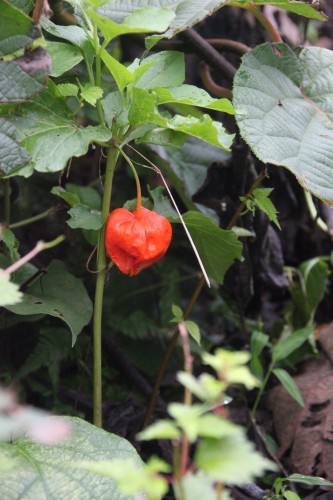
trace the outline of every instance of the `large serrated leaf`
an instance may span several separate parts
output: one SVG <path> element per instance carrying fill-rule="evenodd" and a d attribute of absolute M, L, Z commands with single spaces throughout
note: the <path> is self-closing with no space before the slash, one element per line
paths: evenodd
<path fill-rule="evenodd" d="M 150 48 L 153 45 L 162 37 L 170 38 L 181 31 L 189 28 L 209 15 L 215 10 L 222 6 L 225 1 L 217 0 L 163 0 L 163 7 L 171 9 L 175 12 L 175 16 L 170 25 L 169 29 L 161 36 L 152 37 L 148 44 Z M 116 0 L 98 9 L 99 13 L 119 23 L 124 21 L 124 19 L 137 9 L 149 6 L 161 7 L 161 0 L 137 0 L 125 2 L 121 0 Z"/>
<path fill-rule="evenodd" d="M 99 16 L 98 14 L 92 11 L 89 11 L 89 15 L 101 31 L 105 40 L 108 42 L 119 35 L 134 33 L 161 33 L 166 31 L 175 16 L 172 10 L 164 7 L 147 6 L 141 9 L 137 9 L 126 18 L 119 24 L 108 18 Z"/>
<path fill-rule="evenodd" d="M 52 63 L 51 69 L 50 76 L 57 77 L 65 73 L 72 68 L 78 64 L 83 58 L 81 51 L 76 47 L 70 44 L 65 43 L 61 42 L 47 41 L 47 49 L 51 57 Z"/>
<path fill-rule="evenodd" d="M 89 126 L 82 128 L 75 124 L 63 98 L 58 96 L 55 84 L 50 84 L 48 89 L 41 93 L 35 101 L 25 105 L 20 116 L 12 119 L 20 133 L 21 144 L 31 155 L 34 168 L 41 172 L 55 172 L 65 168 L 69 159 L 74 156 L 83 156 L 87 151 L 90 143 L 94 141 L 108 141 L 111 137 L 111 133 L 105 126 Z"/>
<path fill-rule="evenodd" d="M 173 103 L 186 104 L 188 105 L 201 107 L 227 113 L 234 114 L 233 106 L 228 99 L 214 99 L 204 90 L 192 85 L 185 84 L 177 87 L 168 88 L 155 88 L 154 91 L 158 98 L 158 104 Z"/>
<path fill-rule="evenodd" d="M 293 173 L 304 187 L 329 203 L 333 203 L 333 55 L 331 50 L 315 47 L 303 49 L 298 53 L 292 51 L 285 43 L 262 44 L 243 57 L 243 62 L 235 76 L 233 95 L 237 121 L 242 135 L 259 159 L 265 162 L 286 167 Z"/>
<path fill-rule="evenodd" d="M 254 5 L 259 6 L 266 5 L 270 5 L 302 16 L 323 21 L 327 20 L 327 16 L 321 12 L 318 11 L 316 7 L 317 6 L 316 2 L 310 2 L 289 0 L 234 0 L 227 0 L 226 4 L 236 6 L 243 7 L 247 5 L 253 6 Z M 313 3 L 314 6 L 310 5 Z"/>
<path fill-rule="evenodd" d="M 8 174 L 16 171 L 26 166 L 30 159 L 30 155 L 25 149 L 19 146 L 17 139 L 17 131 L 14 125 L 5 119 L 0 119 L 0 170 L 2 174 Z"/>
<path fill-rule="evenodd" d="M 231 266 L 235 259 L 240 259 L 242 252 L 242 245 L 234 232 L 223 230 L 213 223 L 210 219 L 199 212 L 189 211 L 184 214 L 183 218 L 188 229 L 199 253 L 208 276 L 219 283 L 223 283 L 224 277 L 227 270 Z"/>
<path fill-rule="evenodd" d="M 27 15 L 14 6 L 2 0 L 0 0 L 0 56 L 12 53 L 32 43 L 37 38 L 41 36 L 38 28 Z"/>
<path fill-rule="evenodd" d="M 154 54 L 144 59 L 145 64 L 153 63 L 138 80 L 135 86 L 148 90 L 157 87 L 172 87 L 180 85 L 185 81 L 185 69 L 184 54 L 176 51 L 164 51 Z M 134 61 L 129 67 L 130 71 L 132 67 L 136 68 L 138 62 Z"/>
<path fill-rule="evenodd" d="M 92 44 L 90 40 L 92 39 L 92 34 L 87 30 L 75 25 L 65 26 L 57 25 L 52 22 L 48 19 L 43 16 L 40 21 L 42 27 L 49 33 L 54 36 L 68 41 L 77 47 L 81 50 L 82 54 L 89 64 L 91 64 L 95 56 L 95 52 Z"/>
<path fill-rule="evenodd" d="M 38 47 L 38 49 L 10 61 L 0 61 L 0 103 L 19 103 L 27 100 L 44 89 L 50 69 L 51 61 L 50 57 L 44 49 Z"/>
<path fill-rule="evenodd" d="M 22 300 L 19 304 L 12 306 L 5 307 L 15 314 L 22 315 L 45 314 L 56 317 L 65 322 L 71 330 L 72 334 L 72 344 L 74 346 L 77 336 L 83 328 L 90 320 L 92 313 L 92 303 L 81 281 L 69 273 L 64 263 L 55 259 L 48 268 L 47 273 L 42 279 L 42 281 L 38 280 L 31 285 L 24 294 Z"/>
<path fill-rule="evenodd" d="M 100 429 L 78 418 L 68 418 L 64 420 L 72 426 L 72 434 L 68 439 L 53 445 L 41 445 L 24 438 L 19 439 L 11 443 L 0 443 L 0 454 L 9 460 L 16 459 L 16 467 L 6 471 L 2 471 L 0 489 L 2 498 L 8 500 L 49 500 L 53 499 L 90 500 L 128 500 L 134 497 L 121 494 L 118 489 L 115 481 L 80 468 L 77 464 L 81 461 L 91 459 L 95 462 L 122 458 L 131 459 L 140 467 L 141 461 L 137 453 L 130 443 L 124 439 Z"/>

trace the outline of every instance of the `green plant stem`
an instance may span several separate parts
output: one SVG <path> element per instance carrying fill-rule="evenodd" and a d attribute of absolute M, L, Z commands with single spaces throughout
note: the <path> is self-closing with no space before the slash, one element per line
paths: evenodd
<path fill-rule="evenodd" d="M 251 415 L 251 420 L 254 421 L 255 419 L 255 413 L 256 411 L 263 394 L 264 390 L 271 375 L 272 371 L 274 367 L 274 363 L 272 361 L 266 373 L 265 377 L 259 390 L 255 401 L 252 408 L 250 415 Z"/>
<path fill-rule="evenodd" d="M 327 224 L 319 217 L 317 210 L 313 201 L 311 193 L 308 191 L 304 190 L 304 194 L 307 206 L 311 217 L 320 229 L 321 229 L 326 232 L 330 232 L 329 231 Z"/>
<path fill-rule="evenodd" d="M 43 219 L 47 217 L 52 211 L 52 209 L 47 209 L 47 210 L 41 213 L 26 219 L 13 223 L 9 225 L 9 229 L 14 229 L 28 225 Z"/>
<path fill-rule="evenodd" d="M 95 293 L 93 322 L 94 372 L 93 383 L 94 381 L 93 398 L 93 404 L 94 408 L 93 415 L 93 421 L 96 426 L 102 428 L 102 315 L 104 288 L 106 272 L 105 235 L 105 226 L 100 229 L 97 250 L 97 275 Z M 102 206 L 102 220 L 106 221 L 109 211 L 111 199 L 112 185 L 113 177 L 119 153 L 118 149 L 112 146 L 108 149 Z"/>
<path fill-rule="evenodd" d="M 122 149 L 118 149 L 123 157 L 124 157 L 131 169 L 136 182 L 137 194 L 136 213 L 139 218 L 141 215 L 142 196 L 141 189 L 140 181 L 136 170 L 132 162 L 128 156 L 126 155 Z"/>
<path fill-rule="evenodd" d="M 281 36 L 269 20 L 260 9 L 256 6 L 251 4 L 247 4 L 246 6 L 240 5 L 240 7 L 244 8 L 250 11 L 259 22 L 265 29 L 269 34 L 271 37 L 273 42 L 283 42 Z"/>
<path fill-rule="evenodd" d="M 10 220 L 10 179 L 4 179 L 4 223 L 6 227 L 9 226 Z"/>
<path fill-rule="evenodd" d="M 94 40 L 95 48 L 95 65 L 96 85 L 101 88 L 101 55 L 100 57 L 101 48 L 99 44 L 99 41 L 97 29 L 97 26 L 94 22 L 93 31 Z M 103 111 L 100 98 L 98 99 L 96 103 L 96 107 L 100 123 L 104 125 L 105 123 Z"/>

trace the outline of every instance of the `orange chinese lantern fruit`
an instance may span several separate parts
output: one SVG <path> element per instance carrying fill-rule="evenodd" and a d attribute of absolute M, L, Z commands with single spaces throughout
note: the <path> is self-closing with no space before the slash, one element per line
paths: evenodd
<path fill-rule="evenodd" d="M 162 258 L 166 252 L 170 244 L 172 236 L 172 227 L 168 220 L 164 217 L 139 205 L 133 212 L 123 208 L 119 208 L 112 211 L 109 216 L 106 225 L 105 243 L 107 252 L 114 263 L 122 273 L 132 276 L 136 275 L 144 268 L 148 267 Z"/>

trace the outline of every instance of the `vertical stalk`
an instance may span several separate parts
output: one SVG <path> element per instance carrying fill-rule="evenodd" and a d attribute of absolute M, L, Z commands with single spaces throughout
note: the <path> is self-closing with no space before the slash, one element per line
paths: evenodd
<path fill-rule="evenodd" d="M 95 294 L 93 324 L 94 370 L 93 384 L 94 382 L 93 397 L 94 412 L 93 419 L 93 423 L 100 428 L 102 427 L 102 313 L 104 289 L 106 270 L 105 239 L 105 226 L 100 229 L 97 250 L 97 274 Z M 108 148 L 103 198 L 102 205 L 102 220 L 106 221 L 109 211 L 111 199 L 112 185 L 113 177 L 119 152 L 114 146 Z"/>
<path fill-rule="evenodd" d="M 100 57 L 101 48 L 99 44 L 99 40 L 98 36 L 97 27 L 95 23 L 94 25 L 93 32 L 94 36 L 95 50 L 95 61 L 96 81 L 96 85 L 101 88 L 101 55 Z M 98 98 L 96 105 L 98 116 L 100 123 L 104 125 L 105 123 L 102 107 L 100 98 L 99 100 Z"/>
<path fill-rule="evenodd" d="M 259 390 L 255 401 L 251 411 L 250 413 L 251 417 L 251 420 L 254 421 L 255 419 L 255 413 L 256 411 L 263 394 L 265 388 L 273 370 L 274 366 L 273 360 L 268 369 L 264 379 Z"/>

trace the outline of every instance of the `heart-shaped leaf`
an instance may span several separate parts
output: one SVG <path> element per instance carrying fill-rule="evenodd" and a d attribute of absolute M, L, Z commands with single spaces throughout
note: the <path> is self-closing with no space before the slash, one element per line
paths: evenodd
<path fill-rule="evenodd" d="M 89 126 L 82 128 L 75 123 L 70 111 L 67 107 L 65 99 L 59 95 L 57 88 L 53 83 L 49 81 L 49 87 L 39 95 L 37 99 L 25 105 L 20 116 L 12 118 L 20 133 L 21 145 L 25 147 L 32 157 L 33 166 L 40 172 L 54 172 L 65 168 L 69 159 L 74 156 L 80 156 L 86 153 L 91 142 L 95 141 L 108 141 L 111 137 L 110 131 L 104 126 Z"/>
<path fill-rule="evenodd" d="M 257 47 L 243 57 L 243 62 L 236 74 L 234 82 L 234 106 L 236 110 L 236 118 L 243 137 L 260 160 L 288 168 L 305 188 L 329 203 L 333 203 L 333 52 L 319 47 L 306 48 L 298 52 L 281 43 L 267 44 Z"/>
<path fill-rule="evenodd" d="M 28 500 L 45 500 L 65 498 L 72 499 L 77 498 L 81 500 L 102 499 L 128 500 L 134 497 L 121 494 L 118 489 L 115 481 L 84 469 L 78 465 L 79 462 L 90 459 L 96 462 L 115 459 L 131 459 L 139 467 L 142 462 L 137 453 L 130 443 L 124 439 L 96 427 L 78 418 L 67 418 L 63 419 L 72 426 L 72 432 L 69 438 L 54 445 L 43 445 L 35 443 L 26 438 L 21 438 L 9 443 L 0 443 L 0 450 L 1 456 L 14 461 L 16 466 L 6 471 L 2 471 L 1 478 L 1 498 L 8 500 L 17 500 L 21 498 Z"/>
<path fill-rule="evenodd" d="M 241 258 L 242 250 L 242 245 L 233 231 L 227 231 L 222 229 L 215 224 L 207 217 L 199 212 L 189 211 L 184 214 L 183 218 L 188 229 L 195 244 L 206 271 L 209 277 L 215 280 L 219 283 L 223 283 L 225 273 L 235 260 Z"/>
<path fill-rule="evenodd" d="M 22 315 L 47 314 L 58 318 L 66 323 L 70 327 L 72 334 L 72 344 L 74 346 L 77 336 L 83 328 L 90 320 L 92 313 L 92 303 L 81 281 L 69 273 L 64 263 L 55 259 L 50 265 L 45 276 L 31 285 L 24 294 L 22 300 L 19 304 L 5 307 L 15 314 Z"/>

